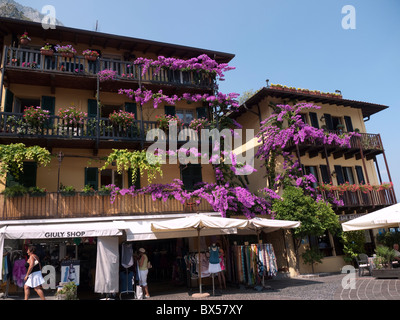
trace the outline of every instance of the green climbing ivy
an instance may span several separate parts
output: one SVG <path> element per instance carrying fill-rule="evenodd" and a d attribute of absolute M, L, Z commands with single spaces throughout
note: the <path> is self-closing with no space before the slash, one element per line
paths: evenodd
<path fill-rule="evenodd" d="M 117 170 L 120 174 L 124 171 L 131 169 L 131 176 L 132 184 L 134 184 L 137 178 L 138 168 L 141 176 L 146 172 L 147 174 L 148 182 L 150 183 L 156 178 L 157 173 L 162 177 L 163 174 L 161 169 L 161 165 L 159 161 L 149 161 L 148 157 L 145 150 L 139 151 L 130 151 L 126 149 L 113 149 L 113 152 L 108 156 L 104 165 L 100 170 L 104 170 L 114 162 L 116 163 Z"/>
<path fill-rule="evenodd" d="M 34 161 L 40 166 L 47 166 L 50 162 L 52 157 L 50 153 L 47 149 L 38 146 L 34 146 L 28 147 L 21 143 L 16 143 L 18 144 L 0 145 L 0 175 L 3 176 L 7 174 L 8 172 L 12 174 L 17 178 L 19 177 L 19 173 L 23 171 L 23 165 L 24 161 Z"/>

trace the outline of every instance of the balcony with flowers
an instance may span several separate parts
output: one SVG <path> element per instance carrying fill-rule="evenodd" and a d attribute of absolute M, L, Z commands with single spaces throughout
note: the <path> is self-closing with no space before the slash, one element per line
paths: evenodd
<path fill-rule="evenodd" d="M 132 87 L 132 82 L 138 84 L 146 84 L 153 87 L 166 85 L 205 90 L 213 90 L 217 78 L 223 81 L 223 72 L 230 69 L 226 64 L 219 64 L 204 54 L 188 60 L 172 58 L 168 58 L 161 56 L 156 59 L 151 59 L 140 57 L 132 61 L 125 61 L 103 58 L 96 50 L 86 49 L 80 53 L 71 45 L 59 45 L 53 46 L 47 43 L 39 50 L 10 47 L 6 46 L 4 50 L 5 54 L 2 63 L 11 82 L 26 84 L 24 71 L 36 71 L 31 75 L 30 79 L 40 85 L 50 85 L 48 74 L 52 74 L 57 78 L 52 82 L 59 86 L 73 87 L 73 81 L 68 83 L 58 78 L 64 76 L 80 76 L 85 78 L 87 82 L 79 82 L 80 87 L 96 87 L 97 74 L 108 71 L 113 74 L 109 79 L 119 82 L 118 87 Z M 105 91 L 111 87 L 115 90 L 111 83 L 101 85 Z"/>
<path fill-rule="evenodd" d="M 340 185 L 326 184 L 322 184 L 317 187 L 317 190 L 323 199 L 335 204 L 338 209 L 350 212 L 354 210 L 364 210 L 371 207 L 382 207 L 391 205 L 396 203 L 396 199 L 392 183 L 382 183 L 378 185 L 364 184 L 351 184 L 346 182 Z"/>

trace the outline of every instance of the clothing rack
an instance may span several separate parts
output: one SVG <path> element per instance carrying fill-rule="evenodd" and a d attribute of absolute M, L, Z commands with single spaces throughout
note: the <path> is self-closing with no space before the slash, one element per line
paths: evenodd
<path fill-rule="evenodd" d="M 10 261 L 12 264 L 15 260 L 12 261 L 11 259 L 13 258 L 14 254 L 22 257 L 22 250 L 12 250 L 12 248 L 10 247 L 4 247 L 6 254 L 3 255 L 3 259 L 5 259 L 8 254 L 10 257 Z M 10 298 L 17 298 L 17 296 L 9 296 L 9 288 L 11 279 L 12 271 L 11 272 L 9 271 L 7 275 L 6 289 L 4 294 L 2 297 L 3 299 Z M 12 265 L 8 266 L 8 270 L 12 270 L 11 266 Z M 3 260 L 0 262 L 3 263 Z"/>
<path fill-rule="evenodd" d="M 251 286 L 259 284 L 264 285 L 265 278 L 271 278 L 276 276 L 278 269 L 274 250 L 272 244 L 252 244 L 248 245 L 235 245 L 231 247 L 230 263 L 234 273 L 232 277 L 234 282 Z"/>

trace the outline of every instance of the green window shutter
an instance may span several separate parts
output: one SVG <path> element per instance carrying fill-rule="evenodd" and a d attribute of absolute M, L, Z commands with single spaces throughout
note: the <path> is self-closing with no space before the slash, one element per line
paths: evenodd
<path fill-rule="evenodd" d="M 337 181 L 338 185 L 340 185 L 345 183 L 345 179 L 343 173 L 342 167 L 338 165 L 335 165 L 334 167 L 336 174 Z"/>
<path fill-rule="evenodd" d="M 85 181 L 84 186 L 88 185 L 92 186 L 95 190 L 98 190 L 98 168 L 85 168 Z"/>
<path fill-rule="evenodd" d="M 351 119 L 349 116 L 344 116 L 345 124 L 346 124 L 347 132 L 354 132 L 354 131 Z"/>
<path fill-rule="evenodd" d="M 200 118 L 207 118 L 208 120 L 208 116 L 206 107 L 199 107 L 197 108 L 196 109 L 197 116 L 198 120 Z"/>
<path fill-rule="evenodd" d="M 136 103 L 126 102 L 125 105 L 125 111 L 128 112 L 133 113 L 135 116 L 136 121 L 137 119 L 137 107 Z"/>
<path fill-rule="evenodd" d="M 97 100 L 92 99 L 88 99 L 88 117 L 95 118 L 97 117 Z"/>
<path fill-rule="evenodd" d="M 176 111 L 175 106 L 166 106 L 164 107 L 165 111 L 165 115 L 169 115 L 174 116 L 176 115 Z"/>
<path fill-rule="evenodd" d="M 331 182 L 330 179 L 328 172 L 328 169 L 326 165 L 320 165 L 321 177 L 324 184 L 329 184 Z"/>
<path fill-rule="evenodd" d="M 141 188 L 140 179 L 140 169 L 137 169 L 136 180 L 134 184 L 134 185 L 136 189 L 140 189 Z M 132 168 L 128 169 L 128 188 L 132 186 Z"/>
<path fill-rule="evenodd" d="M 181 166 L 181 173 L 182 181 L 186 190 L 194 190 L 196 184 L 202 182 L 202 170 L 201 165 L 197 164 L 187 164 L 189 165 L 185 165 Z"/>
<path fill-rule="evenodd" d="M 5 98 L 4 112 L 13 112 L 13 108 L 14 96 L 13 92 L 12 92 L 8 89 L 6 89 Z"/>
<path fill-rule="evenodd" d="M 360 166 L 355 166 L 356 174 L 357 172 L 357 177 L 359 184 L 365 184 L 365 180 L 362 167 Z"/>
<path fill-rule="evenodd" d="M 6 186 L 9 187 L 19 184 L 22 185 L 27 188 L 34 187 L 36 186 L 37 170 L 37 163 L 35 162 L 24 162 L 23 165 L 23 172 L 20 172 L 18 179 L 15 178 L 12 174 L 8 173 L 7 175 L 6 182 Z"/>
<path fill-rule="evenodd" d="M 41 104 L 42 109 L 47 110 L 50 112 L 50 115 L 54 115 L 55 113 L 55 97 L 47 96 L 43 96 L 42 99 L 42 106 Z"/>
<path fill-rule="evenodd" d="M 318 120 L 317 113 L 313 112 L 309 112 L 310 122 L 311 120 L 311 126 L 316 128 L 319 129 L 319 124 Z"/>
<path fill-rule="evenodd" d="M 325 122 L 328 130 L 335 130 L 332 118 L 333 117 L 329 114 L 324 114 Z"/>

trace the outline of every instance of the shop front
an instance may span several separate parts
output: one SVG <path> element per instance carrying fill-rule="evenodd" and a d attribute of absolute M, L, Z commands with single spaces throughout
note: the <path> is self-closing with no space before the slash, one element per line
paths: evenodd
<path fill-rule="evenodd" d="M 273 277 L 286 265 L 286 248 L 281 246 L 284 231 L 280 228 L 270 233 L 261 233 L 250 229 L 240 230 L 233 228 L 203 230 L 200 238 L 196 230 L 176 230 L 172 232 L 153 232 L 152 225 L 155 221 L 162 222 L 183 216 L 173 215 L 117 217 L 105 219 L 86 218 L 78 219 L 43 220 L 39 221 L 29 220 L 0 223 L 0 251 L 9 262 L 7 270 L 1 270 L 4 263 L 0 266 L 3 286 L 7 285 L 8 290 L 2 290 L 10 296 L 15 292 L 23 293 L 23 282 L 18 277 L 18 273 L 13 270 L 16 261 L 25 259 L 26 247 L 30 244 L 35 245 L 42 264 L 42 272 L 46 281 L 44 289 L 55 292 L 60 284 L 74 281 L 78 286 L 78 299 L 98 299 L 105 296 L 122 299 L 135 298 L 135 287 L 138 283 L 137 260 L 139 248 L 144 248 L 152 265 L 148 275 L 149 291 L 153 294 L 172 292 L 176 289 L 197 292 L 199 288 L 199 269 L 201 274 L 202 281 L 207 290 L 234 285 L 256 286 Z M 211 251 L 214 246 L 218 247 L 219 267 L 215 273 L 210 268 L 210 259 Z M 219 216 L 219 213 L 206 213 L 211 216 Z"/>

